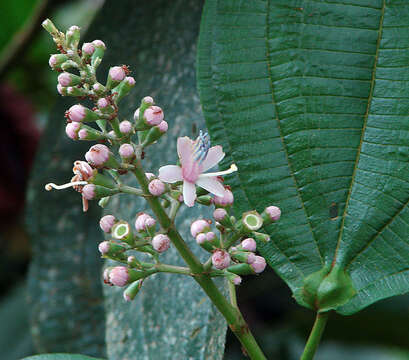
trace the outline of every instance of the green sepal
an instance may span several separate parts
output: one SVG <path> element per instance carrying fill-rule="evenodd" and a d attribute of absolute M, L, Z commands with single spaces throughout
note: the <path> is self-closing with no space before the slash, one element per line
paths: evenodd
<path fill-rule="evenodd" d="M 196 201 L 200 204 L 207 206 L 210 206 L 212 203 L 212 197 L 209 195 L 205 195 L 197 197 Z"/>
<path fill-rule="evenodd" d="M 91 57 L 91 66 L 95 67 L 96 69 L 101 62 L 105 52 L 105 48 L 100 46 L 95 46 L 95 44 L 93 43 L 95 50 Z"/>
<path fill-rule="evenodd" d="M 131 268 L 132 269 L 128 269 L 129 281 L 131 282 L 139 280 L 147 277 L 157 272 L 157 270 L 155 269 L 148 270 L 142 271 Z"/>
<path fill-rule="evenodd" d="M 132 283 L 125 289 L 124 294 L 124 298 L 128 301 L 133 300 L 136 296 L 140 290 L 142 286 L 143 282 L 143 280 L 139 280 Z"/>
<path fill-rule="evenodd" d="M 255 274 L 254 270 L 252 268 L 249 264 L 242 263 L 240 264 L 236 264 L 228 267 L 227 270 L 228 271 L 235 274 L 240 275 L 250 275 Z"/>
<path fill-rule="evenodd" d="M 108 252 L 103 256 L 108 258 L 113 257 L 118 257 L 118 255 L 124 253 L 126 250 L 127 249 L 123 246 L 119 244 L 112 241 L 109 241 L 109 248 Z"/>
<path fill-rule="evenodd" d="M 112 178 L 100 173 L 96 170 L 94 170 L 93 175 L 93 176 L 88 179 L 87 182 L 90 183 L 97 185 L 98 185 L 111 189 L 115 189 L 116 187 L 116 185 Z"/>
<path fill-rule="evenodd" d="M 253 253 L 246 251 L 233 251 L 231 252 L 230 253 L 231 257 L 235 260 L 239 261 L 241 263 L 248 263 L 248 256 L 251 254 L 255 255 Z"/>
<path fill-rule="evenodd" d="M 66 32 L 66 46 L 75 50 L 77 50 L 78 45 L 80 40 L 80 29 L 74 27 L 74 29 L 72 29 L 73 27 L 72 25 Z"/>
<path fill-rule="evenodd" d="M 116 93 L 115 97 L 115 101 L 118 102 L 124 97 L 128 94 L 135 85 L 136 84 L 131 84 L 129 83 L 129 79 L 126 77 L 119 83 L 120 84 L 113 89 L 112 88 L 112 93 Z"/>
<path fill-rule="evenodd" d="M 88 91 L 80 87 L 72 86 L 71 86 L 67 88 L 67 93 L 69 96 L 82 97 L 86 96 L 88 95 Z"/>
<path fill-rule="evenodd" d="M 98 204 L 101 208 L 105 208 L 108 204 L 110 200 L 110 199 L 109 195 L 108 197 L 101 198 L 98 203 Z"/>
<path fill-rule="evenodd" d="M 54 57 L 57 61 L 53 68 L 53 69 L 57 70 L 61 70 L 62 69 L 62 65 L 69 59 L 67 55 L 65 54 L 53 54 L 50 56 L 54 56 Z"/>
<path fill-rule="evenodd" d="M 270 236 L 264 233 L 256 232 L 252 232 L 252 237 L 256 238 L 254 239 L 261 242 L 266 243 L 270 241 Z"/>
<path fill-rule="evenodd" d="M 87 131 L 87 136 L 84 138 L 79 138 L 79 140 L 88 141 L 92 141 L 105 139 L 105 135 L 101 132 L 91 127 L 86 125 L 82 125 L 80 129 L 81 130 L 83 129 Z"/>
<path fill-rule="evenodd" d="M 103 186 L 97 185 L 94 184 L 95 188 L 94 189 L 94 196 L 93 200 L 101 199 L 101 198 L 114 195 L 120 192 L 119 191 L 118 189 L 111 189 Z"/>
<path fill-rule="evenodd" d="M 165 134 L 165 132 L 161 132 L 157 126 L 154 126 L 148 130 L 142 131 L 140 136 L 139 138 L 141 142 L 142 140 L 142 146 L 145 147 L 152 144 Z"/>
<path fill-rule="evenodd" d="M 47 18 L 47 19 L 42 22 L 42 25 L 45 30 L 54 38 L 56 37 L 60 37 L 62 33 L 58 30 L 51 20 Z"/>

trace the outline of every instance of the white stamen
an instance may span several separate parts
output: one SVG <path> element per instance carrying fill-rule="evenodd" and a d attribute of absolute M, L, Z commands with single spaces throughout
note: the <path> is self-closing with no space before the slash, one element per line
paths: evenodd
<path fill-rule="evenodd" d="M 86 185 L 89 183 L 85 181 L 74 181 L 76 182 L 72 182 L 65 184 L 61 185 L 57 185 L 53 183 L 49 183 L 45 185 L 45 189 L 48 191 L 50 191 L 53 189 L 61 190 L 64 189 L 75 186 L 82 185 Z"/>
<path fill-rule="evenodd" d="M 237 166 L 234 164 L 232 164 L 228 170 L 218 172 L 208 173 L 204 173 L 199 176 L 201 177 L 212 177 L 226 175 L 234 172 L 238 170 Z"/>

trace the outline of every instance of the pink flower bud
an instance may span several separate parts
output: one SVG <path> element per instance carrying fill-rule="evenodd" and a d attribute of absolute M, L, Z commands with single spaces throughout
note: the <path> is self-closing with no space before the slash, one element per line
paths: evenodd
<path fill-rule="evenodd" d="M 145 173 L 146 178 L 149 180 L 153 179 L 154 177 L 155 179 L 155 174 L 151 173 Z"/>
<path fill-rule="evenodd" d="M 161 253 L 169 249 L 170 245 L 170 240 L 168 236 L 163 234 L 159 234 L 155 236 L 154 236 L 152 240 L 152 244 L 153 248 L 158 252 Z"/>
<path fill-rule="evenodd" d="M 148 186 L 149 192 L 154 196 L 158 196 L 162 195 L 165 191 L 165 185 L 162 181 L 158 179 L 155 179 L 151 181 Z"/>
<path fill-rule="evenodd" d="M 94 40 L 92 43 L 95 47 L 99 47 L 105 49 L 106 49 L 106 47 L 103 41 L 99 40 Z"/>
<path fill-rule="evenodd" d="M 163 133 L 167 132 L 168 128 L 168 124 L 165 120 L 161 121 L 157 127 L 161 133 Z"/>
<path fill-rule="evenodd" d="M 160 124 L 163 120 L 164 116 L 163 112 L 161 108 L 157 106 L 150 106 L 149 108 L 145 110 L 144 115 L 144 117 L 147 123 L 152 126 Z"/>
<path fill-rule="evenodd" d="M 191 229 L 191 235 L 195 238 L 200 233 L 206 232 L 210 230 L 210 228 L 209 224 L 206 220 L 200 219 L 195 221 L 191 224 L 191 226 L 190 231 Z"/>
<path fill-rule="evenodd" d="M 227 216 L 227 211 L 225 209 L 221 208 L 217 208 L 213 213 L 213 216 L 215 220 L 220 222 L 221 221 Z"/>
<path fill-rule="evenodd" d="M 138 215 L 135 222 L 135 227 L 137 231 L 144 231 L 148 228 L 153 227 L 156 223 L 155 219 L 153 218 L 149 215 L 145 213 L 142 213 Z"/>
<path fill-rule="evenodd" d="M 80 128 L 80 123 L 71 122 L 73 123 L 68 123 L 66 126 L 65 131 L 68 137 L 69 137 L 74 140 L 77 140 L 78 138 L 78 132 Z"/>
<path fill-rule="evenodd" d="M 71 83 L 71 78 L 69 73 L 65 72 L 62 72 L 58 77 L 58 82 L 61 86 L 66 87 L 70 85 Z"/>
<path fill-rule="evenodd" d="M 233 280 L 232 279 L 234 285 L 236 285 L 236 286 L 241 284 L 242 280 L 242 278 L 241 277 L 237 275 L 237 276 L 234 277 Z"/>
<path fill-rule="evenodd" d="M 131 86 L 135 85 L 135 79 L 132 77 L 127 77 L 126 76 L 125 81 Z"/>
<path fill-rule="evenodd" d="M 241 246 L 243 250 L 249 251 L 253 252 L 256 251 L 256 247 L 257 247 L 256 241 L 252 238 L 246 238 L 241 242 Z"/>
<path fill-rule="evenodd" d="M 132 123 L 126 120 L 124 121 L 122 121 L 119 125 L 120 132 L 123 134 L 127 134 L 131 132 L 132 130 Z"/>
<path fill-rule="evenodd" d="M 101 228 L 104 232 L 109 233 L 111 230 L 116 221 L 115 217 L 112 215 L 105 215 L 100 219 L 99 224 Z"/>
<path fill-rule="evenodd" d="M 98 249 L 101 254 L 101 255 L 105 255 L 109 251 L 110 245 L 108 241 L 104 241 L 102 242 L 98 245 Z"/>
<path fill-rule="evenodd" d="M 74 122 L 80 122 L 85 118 L 86 114 L 85 108 L 81 105 L 80 104 L 76 104 L 76 105 L 71 106 L 67 113 L 67 115 L 68 119 Z"/>
<path fill-rule="evenodd" d="M 140 109 L 138 107 L 134 113 L 134 117 L 133 117 L 136 122 L 139 118 L 139 113 Z"/>
<path fill-rule="evenodd" d="M 214 232 L 209 232 L 207 233 L 206 234 L 206 240 L 209 241 L 213 240 L 216 236 Z"/>
<path fill-rule="evenodd" d="M 82 190 L 82 195 L 85 199 L 90 200 L 94 199 L 95 195 L 95 185 L 93 184 L 88 184 L 84 186 Z"/>
<path fill-rule="evenodd" d="M 57 64 L 58 63 L 57 56 L 55 55 L 51 55 L 49 59 L 49 66 L 52 68 L 54 68 Z"/>
<path fill-rule="evenodd" d="M 250 264 L 254 263 L 256 261 L 256 257 L 258 257 L 253 253 L 249 253 L 247 257 L 247 263 Z"/>
<path fill-rule="evenodd" d="M 250 265 L 256 273 L 260 273 L 263 272 L 266 266 L 266 262 L 264 258 L 260 256 L 255 256 L 255 261 L 252 263 Z"/>
<path fill-rule="evenodd" d="M 97 83 L 92 86 L 93 90 L 97 91 L 101 90 L 101 85 Z"/>
<path fill-rule="evenodd" d="M 153 105 L 154 103 L 154 101 L 152 97 L 148 96 L 144 97 L 142 101 L 147 104 L 149 104 Z"/>
<path fill-rule="evenodd" d="M 105 270 L 104 268 L 103 275 L 103 280 L 105 284 L 107 284 L 112 285 L 109 280 L 109 273 L 111 269 L 110 268 L 106 268 Z"/>
<path fill-rule="evenodd" d="M 204 233 L 199 233 L 196 237 L 196 241 L 199 245 L 204 243 L 207 239 L 206 234 Z"/>
<path fill-rule="evenodd" d="M 215 268 L 221 270 L 227 268 L 230 264 L 230 256 L 227 251 L 221 250 L 217 250 L 213 253 L 212 258 L 212 263 Z"/>
<path fill-rule="evenodd" d="M 99 98 L 97 102 L 97 106 L 101 109 L 102 109 L 108 106 L 109 104 L 108 100 L 105 98 Z"/>
<path fill-rule="evenodd" d="M 79 138 L 82 140 L 86 139 L 88 136 L 88 131 L 85 129 L 81 129 L 78 133 Z"/>
<path fill-rule="evenodd" d="M 84 43 L 82 46 L 82 52 L 88 55 L 92 55 L 94 53 L 95 49 L 94 45 L 91 43 Z"/>
<path fill-rule="evenodd" d="M 110 152 L 108 147 L 102 144 L 95 144 L 97 145 L 93 145 L 85 155 L 85 157 L 88 162 L 89 163 L 94 166 L 100 166 L 104 164 L 109 158 Z"/>
<path fill-rule="evenodd" d="M 123 68 L 119 66 L 113 66 L 109 71 L 109 75 L 113 81 L 122 81 L 125 77 L 126 76 L 125 72 Z"/>
<path fill-rule="evenodd" d="M 76 32 L 74 31 L 79 31 L 80 29 L 81 28 L 76 25 L 72 25 L 68 30 L 69 31 Z"/>
<path fill-rule="evenodd" d="M 119 153 L 122 158 L 128 159 L 134 156 L 134 149 L 132 145 L 130 144 L 122 144 L 119 149 Z"/>
<path fill-rule="evenodd" d="M 127 262 L 128 264 L 132 264 L 136 259 L 135 256 L 131 256 L 133 255 L 129 256 L 128 255 Z"/>
<path fill-rule="evenodd" d="M 280 219 L 281 215 L 281 211 L 279 207 L 274 206 L 270 206 L 266 208 L 265 211 L 269 216 L 272 221 L 277 221 Z"/>
<path fill-rule="evenodd" d="M 122 266 L 115 266 L 109 273 L 109 280 L 113 285 L 122 287 L 126 285 L 128 285 L 127 284 L 129 280 L 129 275 L 128 270 L 126 267 Z"/>
<path fill-rule="evenodd" d="M 216 205 L 221 206 L 227 206 L 232 205 L 234 201 L 234 197 L 232 192 L 230 190 L 226 189 L 225 188 L 225 193 L 223 197 L 215 196 L 213 200 Z"/>
<path fill-rule="evenodd" d="M 59 84 L 57 84 L 57 90 L 60 95 L 64 96 L 68 93 L 65 91 L 67 91 L 64 87 Z"/>

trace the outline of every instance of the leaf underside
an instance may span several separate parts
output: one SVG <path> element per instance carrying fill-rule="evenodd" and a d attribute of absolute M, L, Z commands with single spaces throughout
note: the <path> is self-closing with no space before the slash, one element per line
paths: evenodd
<path fill-rule="evenodd" d="M 287 283 L 300 303 L 306 277 L 324 268 L 336 268 L 350 276 L 355 293 L 345 304 L 340 303 L 335 308 L 340 314 L 352 314 L 378 300 L 409 292 L 409 156 L 409 91 L 409 5 L 408 1 L 356 0 L 307 1 L 275 0 L 207 0 L 203 14 L 198 51 L 198 83 L 204 114 L 213 140 L 223 145 L 229 155 L 225 162 L 236 162 L 239 172 L 230 178 L 240 210 L 256 209 L 260 211 L 272 204 L 279 206 L 283 212 L 280 221 L 267 229 L 271 236 L 271 242 L 259 248 L 270 264 Z"/>

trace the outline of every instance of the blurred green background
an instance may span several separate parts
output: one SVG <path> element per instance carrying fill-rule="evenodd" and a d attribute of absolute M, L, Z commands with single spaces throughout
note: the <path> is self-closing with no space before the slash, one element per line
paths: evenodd
<path fill-rule="evenodd" d="M 2 175 L 0 179 L 0 251 L 2 275 L 0 285 L 0 359 L 13 360 L 37 353 L 32 341 L 26 299 L 25 279 L 31 256 L 30 241 L 24 219 L 24 205 L 27 182 L 37 146 L 57 98 L 56 87 L 56 74 L 51 71 L 48 65 L 48 58 L 53 49 L 52 41 L 39 25 L 44 18 L 49 17 L 63 30 L 73 24 L 80 25 L 83 33 L 103 4 L 103 0 L 51 1 L 0 1 L 0 112 L 3 140 L 0 146 L 0 158 L 2 162 Z M 317 359 L 382 360 L 409 359 L 409 296 L 400 296 L 379 303 L 351 317 L 331 316 Z M 239 302 L 243 312 L 260 343 L 270 359 L 286 360 L 297 359 L 312 325 L 314 317 L 313 313 L 296 305 L 288 288 L 270 269 L 262 276 L 246 279 L 238 290 Z M 225 359 L 243 359 L 240 348 L 233 335 L 228 333 Z"/>

